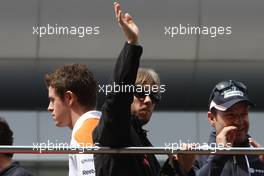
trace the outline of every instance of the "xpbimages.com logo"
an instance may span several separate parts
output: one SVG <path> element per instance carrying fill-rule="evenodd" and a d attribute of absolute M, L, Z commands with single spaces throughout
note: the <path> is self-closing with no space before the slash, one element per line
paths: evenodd
<path fill-rule="evenodd" d="M 76 151 L 79 153 L 84 153 L 85 151 L 94 150 L 94 148 L 98 147 L 98 143 L 93 144 L 91 143 L 79 143 L 79 146 L 73 145 L 71 145 L 65 142 L 59 142 L 56 140 L 55 142 L 53 141 L 48 140 L 47 142 L 33 143 L 33 151 L 39 151 L 39 153 L 42 153 L 46 151 L 61 151 L 65 150 Z"/>
<path fill-rule="evenodd" d="M 134 85 L 118 84 L 114 82 L 113 84 L 103 85 L 99 85 L 99 93 L 105 93 L 105 95 L 107 95 L 112 92 L 113 93 L 133 93 L 138 92 L 136 93 L 142 92 L 140 93 L 145 93 L 146 96 L 151 94 L 152 93 L 163 93 L 166 91 L 165 87 L 167 86 L 165 85 Z"/>
<path fill-rule="evenodd" d="M 80 38 L 86 37 L 87 35 L 91 36 L 92 35 L 96 35 L 100 34 L 100 27 L 98 26 L 58 26 L 58 24 L 52 25 L 48 24 L 45 26 L 33 26 L 33 35 L 37 35 L 40 37 L 42 37 L 52 35 L 71 35 L 76 36 Z"/>
<path fill-rule="evenodd" d="M 180 140 L 177 142 L 165 142 L 165 150 L 169 151 L 172 153 L 174 153 L 174 151 L 181 150 L 191 150 L 195 151 L 208 150 L 211 152 L 209 153 L 216 153 L 217 150 L 227 150 L 231 149 L 232 145 L 231 143 L 224 144 L 220 143 L 210 143 L 210 144 L 206 142 L 201 143 L 197 143 L 191 142 L 188 140 L 187 142 L 185 141 Z M 188 145 L 188 149 L 186 148 Z"/>

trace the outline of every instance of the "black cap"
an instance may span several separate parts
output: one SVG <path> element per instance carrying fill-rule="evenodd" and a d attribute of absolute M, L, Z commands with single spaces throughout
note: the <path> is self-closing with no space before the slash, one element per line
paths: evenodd
<path fill-rule="evenodd" d="M 217 84 L 213 90 L 209 99 L 209 110 L 213 109 L 211 108 L 216 108 L 216 109 L 221 111 L 225 111 L 231 107 L 235 104 L 239 102 L 244 101 L 248 103 L 249 105 L 254 106 L 256 105 L 249 99 L 248 94 L 247 87 L 241 82 L 240 82 L 233 80 L 228 80 L 226 81 L 222 81 Z"/>

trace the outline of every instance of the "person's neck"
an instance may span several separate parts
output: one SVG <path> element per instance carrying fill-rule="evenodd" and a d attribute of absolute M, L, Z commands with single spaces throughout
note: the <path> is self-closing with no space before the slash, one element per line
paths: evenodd
<path fill-rule="evenodd" d="M 75 125 L 78 119 L 85 113 L 92 110 L 95 110 L 95 108 L 89 108 L 78 106 L 74 108 L 73 108 L 71 112 L 72 122 L 72 126 L 71 128 L 72 130 Z"/>
<path fill-rule="evenodd" d="M 1 154 L 0 159 L 0 172 L 4 170 L 9 167 L 12 163 L 12 159 L 6 156 L 2 156 Z"/>

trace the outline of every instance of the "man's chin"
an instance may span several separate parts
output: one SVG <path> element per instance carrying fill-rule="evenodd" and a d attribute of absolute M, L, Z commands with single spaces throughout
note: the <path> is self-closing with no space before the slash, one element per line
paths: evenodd
<path fill-rule="evenodd" d="M 146 120 L 147 118 L 141 116 L 140 118 L 139 116 L 139 121 L 141 126 L 142 126 L 148 123 L 149 120 Z"/>
<path fill-rule="evenodd" d="M 63 127 L 65 126 L 61 123 L 55 121 L 55 125 L 58 127 Z"/>
<path fill-rule="evenodd" d="M 140 120 L 143 120 L 148 119 L 148 115 L 149 117 L 148 113 L 139 113 L 138 116 Z"/>
<path fill-rule="evenodd" d="M 243 144 L 245 142 L 246 138 L 247 137 L 242 138 L 240 137 L 236 139 L 234 143 L 234 146 L 238 147 L 242 146 L 240 145 Z"/>

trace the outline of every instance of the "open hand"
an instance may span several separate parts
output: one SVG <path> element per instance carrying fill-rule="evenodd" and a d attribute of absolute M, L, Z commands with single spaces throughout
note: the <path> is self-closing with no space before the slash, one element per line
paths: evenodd
<path fill-rule="evenodd" d="M 133 44 L 137 44 L 138 42 L 139 34 L 139 30 L 132 17 L 127 13 L 123 14 L 121 10 L 121 7 L 119 3 L 115 2 L 114 5 L 115 14 L 117 19 L 120 26 L 124 32 L 126 36 L 127 40 L 128 43 Z"/>

